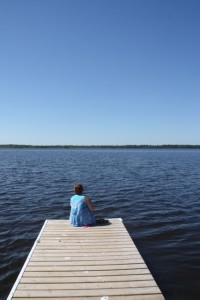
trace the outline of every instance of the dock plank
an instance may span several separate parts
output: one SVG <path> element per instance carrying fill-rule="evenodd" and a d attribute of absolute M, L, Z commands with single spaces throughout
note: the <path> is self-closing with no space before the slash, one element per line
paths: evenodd
<path fill-rule="evenodd" d="M 82 270 L 84 271 L 71 271 L 73 270 L 67 271 L 58 271 L 60 272 L 54 271 L 38 271 L 30 272 L 26 270 L 26 271 L 23 275 L 23 277 L 69 277 L 67 276 L 76 277 L 80 277 L 85 276 L 83 277 L 92 276 L 97 277 L 101 276 L 104 278 L 106 278 L 108 276 L 128 275 L 133 275 L 150 274 L 150 272 L 148 269 L 144 268 L 145 269 L 136 269 L 124 270 L 126 269 L 118 270 L 99 270 L 91 271 L 93 270 L 88 271 Z"/>
<path fill-rule="evenodd" d="M 110 288 L 104 289 L 73 289 L 67 290 L 69 289 L 59 290 L 48 290 L 50 289 L 42 290 L 17 290 L 15 293 L 15 297 L 73 297 L 80 296 L 78 297 L 86 296 L 88 297 L 92 296 L 101 297 L 104 295 L 109 296 L 118 296 L 131 295 L 129 294 L 136 295 L 152 294 L 156 294 L 160 293 L 160 290 L 156 287 L 145 287 L 139 288 L 133 287 L 135 288 L 120 288 L 114 289 Z"/>
<path fill-rule="evenodd" d="M 73 295 L 73 300 L 98 300 L 96 299 L 105 300 L 142 300 L 163 300 L 163 296 L 159 294 L 152 294 L 150 295 L 133 295 L 129 296 L 123 295 L 123 299 L 121 296 L 112 296 L 114 295 L 108 297 L 104 296 L 100 298 L 94 297 L 82 297 L 84 296 L 78 297 L 74 297 Z M 18 297 L 20 298 L 13 298 L 13 300 L 44 300 L 44 298 L 36 297 L 38 298 L 32 297 L 22 297 L 24 298 Z M 51 296 L 51 299 L 60 300 L 68 300 L 71 298 L 67 297 L 60 297 L 52 298 Z"/>
<path fill-rule="evenodd" d="M 71 275 L 61 277 L 59 274 L 54 274 L 53 278 L 48 276 L 49 275 L 43 276 L 41 278 L 41 274 L 38 274 L 38 277 L 31 277 L 31 275 L 27 276 L 23 276 L 21 280 L 21 283 L 67 283 L 75 282 L 73 283 L 81 282 L 83 281 L 82 276 L 69 276 Z M 92 282 L 90 283 L 97 282 L 115 282 L 132 281 L 136 281 L 151 280 L 154 278 L 149 274 L 143 274 L 139 275 L 126 275 L 102 276 L 87 276 L 83 279 L 85 283 Z"/>
<path fill-rule="evenodd" d="M 44 225 L 10 294 L 7 300 L 38 300 L 51 299 L 62 300 L 66 299 L 81 300 L 92 300 L 96 299 L 105 300 L 117 300 L 121 299 L 128 300 L 163 300 L 164 298 L 152 275 L 146 265 L 138 250 L 120 219 L 110 219 L 110 224 L 106 226 L 97 226 L 85 228 L 80 228 L 71 227 L 68 220 L 47 220 Z"/>

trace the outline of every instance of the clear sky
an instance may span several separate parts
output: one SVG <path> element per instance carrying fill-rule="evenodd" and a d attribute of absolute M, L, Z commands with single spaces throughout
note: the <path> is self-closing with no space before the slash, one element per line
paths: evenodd
<path fill-rule="evenodd" d="M 168 144 L 200 144 L 200 0 L 52 0 L 0 0 L 0 144 L 65 145 L 85 145 Z"/>

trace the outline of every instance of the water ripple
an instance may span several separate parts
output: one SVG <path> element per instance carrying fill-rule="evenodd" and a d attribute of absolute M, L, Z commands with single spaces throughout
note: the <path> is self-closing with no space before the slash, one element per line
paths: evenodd
<path fill-rule="evenodd" d="M 93 200 L 97 217 L 121 217 L 130 234 L 143 256 L 165 296 L 169 300 L 179 299 L 183 300 L 200 299 L 198 280 L 200 272 L 199 258 L 200 254 L 200 242 L 199 238 L 200 226 L 199 214 L 200 190 L 200 151 L 181 150 L 53 150 L 0 150 L 0 223 L 1 227 L 0 238 L 0 292 L 2 299 L 6 298 L 42 226 L 45 219 L 63 219 L 69 217 L 69 200 L 73 192 L 72 188 L 75 181 L 81 181 L 85 187 L 85 191 Z"/>

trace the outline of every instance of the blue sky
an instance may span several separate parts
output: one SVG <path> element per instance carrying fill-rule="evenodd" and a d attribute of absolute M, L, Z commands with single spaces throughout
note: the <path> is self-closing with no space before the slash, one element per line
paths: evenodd
<path fill-rule="evenodd" d="M 0 144 L 67 145 L 83 145 L 168 144 L 199 144 L 200 112 L 200 1 L 194 0 L 68 0 L 0 0 Z"/>

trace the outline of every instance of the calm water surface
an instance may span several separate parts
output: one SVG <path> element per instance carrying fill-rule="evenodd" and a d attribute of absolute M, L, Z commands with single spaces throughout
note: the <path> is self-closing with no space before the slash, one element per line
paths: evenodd
<path fill-rule="evenodd" d="M 85 192 L 92 198 L 97 216 L 109 218 L 122 217 L 125 225 L 167 300 L 196 300 L 200 299 L 200 205 L 200 150 L 45 150 L 5 149 L 0 151 L 0 222 L 1 226 L 0 239 L 0 290 L 1 300 L 6 298 L 43 224 L 45 219 L 63 219 L 69 217 L 69 200 L 71 196 L 74 182 L 81 181 L 85 187 Z"/>

